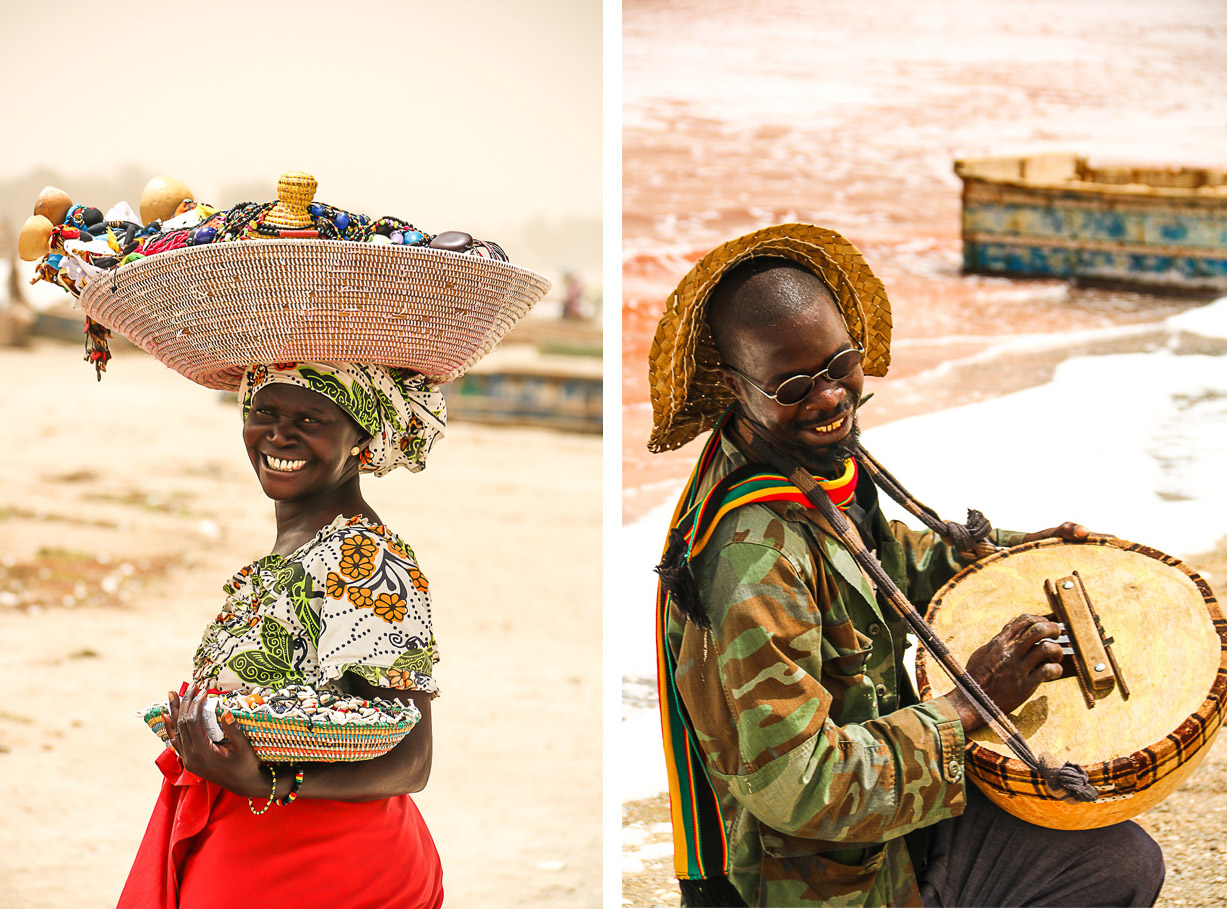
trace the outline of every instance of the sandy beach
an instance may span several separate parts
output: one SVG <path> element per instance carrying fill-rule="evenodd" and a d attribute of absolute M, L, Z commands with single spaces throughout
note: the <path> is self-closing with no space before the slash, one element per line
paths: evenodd
<path fill-rule="evenodd" d="M 246 460 L 234 398 L 195 386 L 138 351 L 118 350 L 110 372 L 98 384 L 75 346 L 41 340 L 28 349 L 0 349 L 0 398 L 8 441 L 0 448 L 0 723 L 0 798 L 7 822 L 0 826 L 0 908 L 114 906 L 160 785 L 153 762 L 161 745 L 133 713 L 187 678 L 199 635 L 222 601 L 221 585 L 235 569 L 270 550 L 274 516 Z M 435 448 L 426 471 L 363 481 L 367 496 L 384 520 L 414 547 L 432 589 L 442 697 L 434 704 L 434 767 L 429 787 L 415 798 L 442 854 L 448 906 L 600 906 L 601 779 L 600 438 L 455 423 Z"/>

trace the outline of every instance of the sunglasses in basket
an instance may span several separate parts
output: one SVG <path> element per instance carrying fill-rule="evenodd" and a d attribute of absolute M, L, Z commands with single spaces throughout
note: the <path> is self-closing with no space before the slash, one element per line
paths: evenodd
<path fill-rule="evenodd" d="M 796 375 L 783 380 L 777 387 L 774 393 L 768 392 L 747 375 L 728 364 L 725 367 L 745 380 L 758 391 L 781 406 L 795 406 L 805 400 L 811 393 L 820 379 L 837 382 L 848 377 L 861 365 L 863 348 L 853 347 L 837 353 L 829 360 L 824 369 L 812 375 Z"/>

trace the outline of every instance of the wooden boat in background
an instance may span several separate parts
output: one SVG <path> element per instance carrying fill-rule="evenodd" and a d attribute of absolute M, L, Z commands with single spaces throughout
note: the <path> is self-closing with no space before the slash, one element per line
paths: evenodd
<path fill-rule="evenodd" d="M 603 428 L 602 361 L 600 357 L 545 353 L 533 345 L 521 343 L 505 343 L 463 376 L 444 387 L 449 417 L 461 421 L 518 426 L 536 426 L 563 431 L 600 434 Z"/>
<path fill-rule="evenodd" d="M 1227 294 L 1227 171 L 1201 168 L 1091 167 L 1084 158 L 1069 154 L 1046 154 L 1027 157 L 1002 157 L 955 161 L 954 171 L 963 180 L 962 223 L 965 271 L 990 274 L 1074 278 L 1082 281 L 1188 293 Z"/>

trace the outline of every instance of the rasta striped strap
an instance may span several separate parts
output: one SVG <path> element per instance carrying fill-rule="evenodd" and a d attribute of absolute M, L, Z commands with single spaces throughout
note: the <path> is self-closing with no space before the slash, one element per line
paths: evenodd
<path fill-rule="evenodd" d="M 709 540 L 720 519 L 737 507 L 752 503 L 784 501 L 794 502 L 806 508 L 813 508 L 804 493 L 782 474 L 774 473 L 760 465 L 747 464 L 727 475 L 705 496 L 695 505 L 686 530 L 680 527 L 688 542 L 687 561 L 700 553 Z M 815 478 L 836 506 L 845 512 L 854 499 L 859 470 L 855 459 L 847 458 L 841 478 L 830 481 Z"/>
<path fill-rule="evenodd" d="M 740 906 L 745 904 L 727 879 L 728 851 L 724 820 L 716 794 L 707 775 L 697 735 L 679 695 L 674 678 L 676 664 L 667 642 L 668 617 L 671 604 L 701 627 L 710 628 L 710 618 L 702 606 L 688 562 L 704 549 L 722 518 L 736 508 L 759 502 L 794 502 L 810 509 L 814 506 L 790 479 L 762 465 L 747 464 L 721 479 L 705 496 L 698 493 L 720 446 L 721 433 L 730 419 L 727 412 L 708 440 L 675 509 L 658 573 L 657 610 L 657 672 L 662 731 L 667 768 L 674 847 L 674 867 L 686 906 Z M 838 508 L 845 511 L 854 498 L 859 469 L 855 460 L 849 457 L 839 478 L 829 481 L 814 478 Z"/>

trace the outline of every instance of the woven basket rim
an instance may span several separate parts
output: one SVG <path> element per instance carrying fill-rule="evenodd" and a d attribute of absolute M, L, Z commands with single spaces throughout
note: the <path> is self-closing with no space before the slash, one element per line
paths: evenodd
<path fill-rule="evenodd" d="M 421 246 L 408 246 L 397 244 L 374 244 L 334 239 L 288 239 L 261 238 L 237 240 L 223 243 L 203 244 L 159 252 L 139 259 L 106 272 L 103 276 L 90 283 L 82 294 L 82 299 L 94 287 L 130 270 L 136 271 L 159 260 L 168 261 L 200 254 L 206 251 L 227 252 L 249 248 L 334 248 L 344 250 L 375 250 L 380 255 L 409 255 L 415 257 L 424 256 L 429 260 L 434 258 L 453 263 L 476 263 L 506 269 L 514 273 L 534 278 L 548 285 L 553 285 L 545 276 L 531 269 L 502 260 Z"/>
<path fill-rule="evenodd" d="M 1227 715 L 1227 683 L 1221 670 L 1195 712 L 1173 725 L 1173 732 L 1156 742 L 1117 758 L 1129 757 L 1137 769 L 1153 772 L 1155 783 L 1184 766 L 1185 761 L 1173 762 L 1164 756 L 1176 748 L 1170 737 L 1186 723 L 1195 720 L 1205 736 L 1203 750 L 1211 745 Z M 1036 775 L 1019 758 L 1000 753 L 971 740 L 967 744 L 966 760 L 985 772 L 978 780 L 1003 793 L 1014 793 L 1001 779 L 1002 767 L 1007 778 L 1018 779 Z M 1216 625 L 1223 622 L 1223 614 L 1207 582 L 1186 563 L 1159 550 L 1121 538 L 1104 535 L 1093 538 L 1079 545 L 1103 545 L 1148 556 L 1179 570 L 1191 580 L 1201 593 L 1211 619 Z M 935 593 L 930 603 L 938 602 L 965 577 L 979 570 L 986 564 L 1005 559 L 1013 554 L 1068 543 L 1059 539 L 1044 539 L 1016 545 L 992 554 L 961 570 Z M 934 696 L 928 673 L 928 657 L 918 655 L 916 669 L 920 700 L 925 702 Z M 1101 760 L 1084 766 L 1093 786 L 1098 780 L 1102 787 L 1110 782 Z M 1227 639 L 1220 635 L 1220 667 L 1227 663 Z"/>
<path fill-rule="evenodd" d="M 838 232 L 809 223 L 791 222 L 760 228 L 716 246 L 695 263 L 668 298 L 649 353 L 649 388 L 653 412 L 653 428 L 646 447 L 656 453 L 678 448 L 712 427 L 735 397 L 713 366 L 720 361 L 706 322 L 706 307 L 711 294 L 727 270 L 748 259 L 766 255 L 788 258 L 807 268 L 824 282 L 842 311 L 848 332 L 864 349 L 865 375 L 885 376 L 890 364 L 891 313 L 889 300 L 882 282 L 873 273 L 859 250 Z"/>
<path fill-rule="evenodd" d="M 120 267 L 92 281 L 78 299 L 87 316 L 128 339 L 183 376 L 212 389 L 235 390 L 254 356 L 241 356 L 259 347 L 269 362 L 306 361 L 367 363 L 413 369 L 439 385 L 461 376 L 491 350 L 548 291 L 552 283 L 541 274 L 508 262 L 437 249 L 313 239 L 301 240 L 261 239 L 189 247 L 155 254 Z M 299 273 L 291 284 L 282 279 L 286 269 Z"/>
<path fill-rule="evenodd" d="M 314 727 L 307 718 L 296 716 L 285 716 L 273 713 L 262 713 L 228 707 L 229 712 L 238 720 L 248 722 L 254 725 L 269 725 L 274 721 L 284 723 L 294 723 L 310 733 L 319 729 L 343 731 L 352 727 L 395 731 L 407 726 L 412 729 L 420 719 L 420 713 L 414 719 L 413 712 L 406 708 L 403 714 L 393 723 L 361 724 L 357 723 L 340 725 L 322 721 Z M 164 704 L 155 704 L 145 711 L 144 718 L 146 722 L 169 713 L 169 707 Z"/>
<path fill-rule="evenodd" d="M 252 745 L 260 759 L 265 762 L 311 760 L 338 762 L 367 759 L 387 753 L 409 734 L 420 719 L 420 713 L 415 719 L 409 711 L 394 723 L 349 723 L 339 725 L 329 722 L 311 726 L 305 718 L 263 714 L 231 709 L 232 714 L 252 741 Z M 156 704 L 147 709 L 143 717 L 145 724 L 157 735 L 156 723 L 165 727 L 169 709 L 166 704 Z"/>

